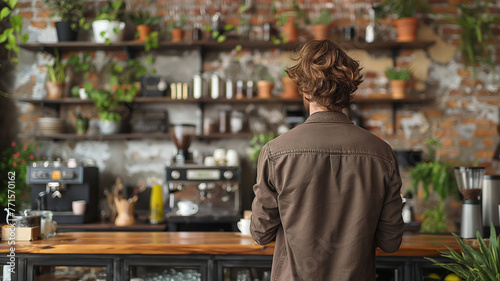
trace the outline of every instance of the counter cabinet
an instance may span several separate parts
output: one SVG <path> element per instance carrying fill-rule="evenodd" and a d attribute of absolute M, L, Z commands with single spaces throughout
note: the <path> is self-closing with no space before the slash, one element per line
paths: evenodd
<path fill-rule="evenodd" d="M 270 255 L 255 256 L 239 255 L 75 255 L 57 254 L 53 255 L 41 254 L 18 254 L 16 258 L 16 267 L 15 274 L 11 275 L 12 281 L 75 280 L 127 281 L 137 277 L 145 279 L 162 276 L 176 276 L 188 281 L 237 281 L 240 275 L 249 276 L 251 281 L 265 281 L 270 274 L 272 259 Z M 433 265 L 422 257 L 377 257 L 376 265 L 377 271 L 377 281 L 422 281 L 428 274 L 435 273 L 443 277 L 449 272 Z M 4 267 L 8 259 L 0 259 Z"/>
<path fill-rule="evenodd" d="M 16 243 L 16 274 L 12 276 L 12 280 L 28 281 L 43 280 L 84 280 L 91 276 L 96 280 L 121 281 L 128 281 L 132 278 L 162 275 L 178 275 L 182 280 L 219 281 L 238 281 L 238 277 L 250 276 L 252 281 L 266 279 L 270 272 L 274 243 L 263 246 L 254 244 L 250 237 L 230 232 L 69 232 L 60 234 L 45 240 Z M 444 260 L 440 256 L 439 250 L 446 250 L 445 245 L 459 251 L 459 246 L 451 235 L 417 235 L 404 235 L 400 250 L 394 253 L 384 253 L 378 249 L 376 264 L 379 281 L 420 281 L 430 273 L 436 273 L 444 277 L 447 272 L 428 261 L 423 257 L 432 257 Z M 7 242 L 0 242 L 0 263 L 5 266 L 9 260 L 7 256 L 11 251 Z"/>

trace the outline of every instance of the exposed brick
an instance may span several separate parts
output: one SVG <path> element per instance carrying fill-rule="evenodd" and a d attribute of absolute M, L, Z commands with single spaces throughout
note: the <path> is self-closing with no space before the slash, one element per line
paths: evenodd
<path fill-rule="evenodd" d="M 471 74 L 469 70 L 465 69 L 460 69 L 457 71 L 458 75 L 460 75 L 462 77 L 470 77 L 470 73 Z"/>
<path fill-rule="evenodd" d="M 30 2 L 20 2 L 17 4 L 17 8 L 21 9 L 25 8 L 29 8 L 32 7 L 32 3 Z"/>
<path fill-rule="evenodd" d="M 460 135 L 459 132 L 454 129 L 442 128 L 438 131 L 435 134 L 435 136 L 440 138 L 443 137 L 456 137 Z"/>
<path fill-rule="evenodd" d="M 449 13 L 450 14 L 455 14 L 457 13 L 457 9 L 455 7 L 451 6 L 433 6 L 432 8 L 431 6 L 431 11 L 437 14 Z"/>
<path fill-rule="evenodd" d="M 468 94 L 463 90 L 451 90 L 450 93 L 451 96 L 467 96 Z"/>
<path fill-rule="evenodd" d="M 454 139 L 442 139 L 441 141 L 442 147 L 451 147 L 455 146 L 455 142 Z"/>
<path fill-rule="evenodd" d="M 474 153 L 474 158 L 479 159 L 490 159 L 492 158 L 494 154 L 494 150 L 479 150 Z"/>
<path fill-rule="evenodd" d="M 449 100 L 445 102 L 446 106 L 446 107 L 453 108 L 458 108 L 459 106 L 458 102 L 455 100 Z"/>
<path fill-rule="evenodd" d="M 47 22 L 43 21 L 33 21 L 29 23 L 31 24 L 30 25 L 36 28 L 40 28 L 43 29 L 47 27 Z"/>
<path fill-rule="evenodd" d="M 462 118 L 461 120 L 461 124 L 475 124 L 479 123 L 477 121 L 477 119 L 473 118 Z"/>
<path fill-rule="evenodd" d="M 441 29 L 441 33 L 444 35 L 460 34 L 463 33 L 463 29 L 460 28 L 456 28 L 446 27 Z"/>
<path fill-rule="evenodd" d="M 33 18 L 33 12 L 29 11 L 25 12 L 20 12 L 19 15 L 23 18 L 29 20 Z"/>
<path fill-rule="evenodd" d="M 446 120 L 442 120 L 439 124 L 439 126 L 443 128 L 447 127 L 451 127 L 455 126 L 456 122 L 456 120 L 454 119 L 444 119 Z"/>
<path fill-rule="evenodd" d="M 472 147 L 472 140 L 468 139 L 461 139 L 458 141 L 458 145 L 461 147 L 468 147 L 466 148 Z"/>
<path fill-rule="evenodd" d="M 36 16 L 39 18 L 50 18 L 50 16 L 51 12 L 48 10 L 41 10 L 37 12 Z"/>
<path fill-rule="evenodd" d="M 477 137 L 489 137 L 498 135 L 498 133 L 496 129 L 476 129 L 474 132 L 474 136 Z"/>
<path fill-rule="evenodd" d="M 460 154 L 459 150 L 453 149 L 440 149 L 438 154 L 440 155 L 438 156 L 444 157 L 455 158 L 459 156 Z"/>
<path fill-rule="evenodd" d="M 482 140 L 483 146 L 486 148 L 490 148 L 495 146 L 495 141 L 491 138 L 486 138 Z"/>
<path fill-rule="evenodd" d="M 444 115 L 444 111 L 439 109 L 429 109 L 425 108 L 421 111 L 423 111 L 426 117 L 427 116 L 429 118 L 439 118 L 443 116 Z"/>

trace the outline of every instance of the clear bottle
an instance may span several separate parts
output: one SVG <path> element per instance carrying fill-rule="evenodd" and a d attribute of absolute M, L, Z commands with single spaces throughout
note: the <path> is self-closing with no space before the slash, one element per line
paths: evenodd
<path fill-rule="evenodd" d="M 156 180 L 155 178 L 152 178 L 152 182 L 150 202 L 150 215 L 149 219 L 151 224 L 158 224 L 163 222 L 164 220 L 164 210 L 162 190 L 162 184 L 160 180 Z"/>

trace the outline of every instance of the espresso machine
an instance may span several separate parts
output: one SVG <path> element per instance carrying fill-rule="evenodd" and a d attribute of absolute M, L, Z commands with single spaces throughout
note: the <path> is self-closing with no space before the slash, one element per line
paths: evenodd
<path fill-rule="evenodd" d="M 166 182 L 168 189 L 168 211 L 166 214 L 166 219 L 169 231 L 238 231 L 236 224 L 240 217 L 240 188 L 241 172 L 240 166 L 206 166 L 194 165 L 178 165 L 166 167 Z"/>
<path fill-rule="evenodd" d="M 462 207 L 462 212 L 460 233 L 460 237 L 465 239 L 468 238 L 476 238 L 476 231 L 479 231 L 483 235 L 482 207 L 481 202 L 481 198 L 483 179 L 485 171 L 485 167 L 455 167 L 454 170 L 455 175 L 459 189 L 464 199 Z"/>
<path fill-rule="evenodd" d="M 81 165 L 68 165 L 60 161 L 37 162 L 27 167 L 27 183 L 31 185 L 32 192 L 31 197 L 31 206 L 33 210 L 39 209 L 52 211 L 54 220 L 59 224 L 79 224 L 97 221 L 98 217 L 98 191 L 99 173 L 97 167 L 85 167 Z M 72 201 L 83 200 L 86 202 L 86 210 L 84 215 L 75 215 L 72 211 Z"/>

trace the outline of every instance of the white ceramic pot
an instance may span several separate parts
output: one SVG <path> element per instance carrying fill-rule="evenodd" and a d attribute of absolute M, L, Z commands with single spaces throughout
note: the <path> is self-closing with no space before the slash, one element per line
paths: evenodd
<path fill-rule="evenodd" d="M 99 126 L 101 134 L 106 135 L 116 134 L 119 133 L 120 127 L 120 122 L 111 121 L 107 120 L 99 120 Z"/>
<path fill-rule="evenodd" d="M 114 42 L 122 41 L 125 27 L 125 22 L 112 21 L 104 20 L 97 20 L 92 23 L 93 31 L 94 35 L 94 39 L 96 43 L 105 43 L 108 38 L 112 44 Z"/>

